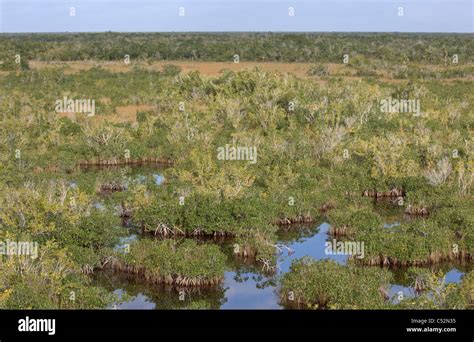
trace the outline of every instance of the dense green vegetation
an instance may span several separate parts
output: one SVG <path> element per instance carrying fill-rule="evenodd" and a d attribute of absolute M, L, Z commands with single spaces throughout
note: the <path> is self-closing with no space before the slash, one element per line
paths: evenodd
<path fill-rule="evenodd" d="M 111 266 L 118 272 L 135 273 L 151 281 L 178 284 L 219 284 L 229 262 L 215 238 L 226 238 L 237 256 L 255 260 L 261 272 L 276 272 L 277 241 L 282 224 L 319 222 L 325 215 L 333 238 L 365 243 L 364 259 L 351 258 L 346 266 L 324 261 L 298 261 L 282 279 L 283 292 L 295 290 L 298 306 L 337 308 L 392 308 L 379 289 L 390 281 L 390 272 L 376 266 L 424 266 L 446 261 L 471 263 L 474 251 L 473 147 L 474 109 L 472 78 L 473 35 L 345 34 L 103 34 L 0 35 L 0 92 L 0 240 L 31 241 L 39 243 L 39 256 L 0 256 L 0 307 L 33 307 L 84 308 L 108 306 L 114 299 L 106 289 L 92 282 L 94 275 Z M 160 69 L 146 69 L 146 61 L 188 59 L 212 61 L 231 61 L 236 53 L 244 60 L 316 63 L 305 77 L 255 68 L 240 71 L 224 70 L 216 77 L 197 72 L 183 72 L 173 64 Z M 130 63 L 128 72 L 114 72 L 99 66 L 73 73 L 67 67 L 29 68 L 25 61 L 122 60 L 125 53 L 144 63 Z M 66 96 L 71 99 L 95 99 L 95 114 L 55 112 L 55 103 Z M 157 186 L 154 174 L 146 178 L 127 169 L 131 164 L 172 160 L 163 171 L 165 186 Z M 449 288 L 450 307 L 465 306 L 472 278 L 469 272 L 461 284 Z M 384 111 L 380 103 L 386 99 L 419 100 L 420 112 Z M 401 213 L 400 224 L 388 227 L 373 202 L 385 201 L 386 209 Z M 247 148 L 256 153 L 245 160 L 218 155 L 226 146 Z M 429 295 L 399 307 L 437 307 Z M 141 236 L 124 252 L 116 248 L 132 231 Z M 79 164 L 121 164 L 92 172 Z M 459 54 L 459 65 L 444 57 Z M 10 60 L 17 54 L 23 56 L 20 65 Z M 120 214 L 132 227 L 121 226 Z M 343 64 L 344 53 L 350 54 L 348 65 Z M 390 199 L 392 189 L 402 189 Z M 418 65 L 430 72 L 420 74 Z"/>
<path fill-rule="evenodd" d="M 413 270 L 417 275 L 414 286 L 420 293 L 418 296 L 401 301 L 398 305 L 390 304 L 388 292 L 386 288 L 391 276 L 386 270 L 374 268 L 362 268 L 351 266 L 343 266 L 331 261 L 316 261 L 308 258 L 304 258 L 294 262 L 289 273 L 283 276 L 280 292 L 281 300 L 286 307 L 293 308 L 316 309 L 338 309 L 342 308 L 349 309 L 392 309 L 396 308 L 415 309 L 455 309 L 472 308 L 473 300 L 472 292 L 473 288 L 473 272 L 468 273 L 458 286 L 445 283 L 444 275 L 432 273 L 418 269 Z"/>
<path fill-rule="evenodd" d="M 351 33 L 204 33 L 120 33 L 108 32 L 104 33 L 59 34 L 1 34 L 0 43 L 3 47 L 1 56 L 20 54 L 36 60 L 58 60 L 62 61 L 95 59 L 104 60 L 122 60 L 127 53 L 131 58 L 175 60 L 186 59 L 216 61 L 231 61 L 236 53 L 246 60 L 257 61 L 318 62 L 342 63 L 343 54 L 355 55 L 359 54 L 369 59 L 383 59 L 385 63 L 411 61 L 433 64 L 444 63 L 445 53 L 462 55 L 466 61 L 473 62 L 474 48 L 471 34 L 431 34 L 381 33 L 377 34 Z"/>
<path fill-rule="evenodd" d="M 141 240 L 136 242 L 131 243 L 129 252 L 118 251 L 111 263 L 111 267 L 117 270 L 142 275 L 147 280 L 157 283 L 174 284 L 181 286 L 200 286 L 204 285 L 213 286 L 217 285 L 221 282 L 223 278 L 225 256 L 216 245 L 202 245 L 198 246 L 195 241 L 189 240 L 177 245 L 173 240 L 167 240 L 159 242 L 148 240 Z"/>
<path fill-rule="evenodd" d="M 293 263 L 290 272 L 285 275 L 282 281 L 281 288 L 282 300 L 286 306 L 309 309 L 328 308 L 378 309 L 386 307 L 384 295 L 384 286 L 388 285 L 390 275 L 387 271 L 374 268 L 362 268 L 342 266 L 333 261 L 319 261 L 303 258 Z"/>
<path fill-rule="evenodd" d="M 457 286 L 450 284 L 446 284 L 443 275 L 434 273 L 428 274 L 425 270 L 424 277 L 418 277 L 417 279 L 422 281 L 423 290 L 420 296 L 401 302 L 398 306 L 407 309 L 473 309 L 474 305 L 474 297 L 473 293 L 474 287 L 474 272 L 470 272 L 465 275 L 461 283 Z"/>

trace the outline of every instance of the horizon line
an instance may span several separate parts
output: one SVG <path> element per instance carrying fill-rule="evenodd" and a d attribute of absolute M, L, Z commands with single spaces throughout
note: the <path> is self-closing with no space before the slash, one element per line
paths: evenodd
<path fill-rule="evenodd" d="M 5 34 L 65 34 L 110 33 L 148 33 L 171 34 L 176 33 L 180 34 L 185 33 L 205 33 L 209 34 L 230 33 L 265 33 L 288 34 L 296 33 L 303 34 L 332 33 L 351 33 L 356 34 L 361 33 L 365 34 L 369 33 L 378 34 L 474 34 L 474 31 L 265 31 L 261 30 L 255 31 L 237 31 L 233 30 L 225 31 L 116 31 L 108 30 L 106 31 L 19 31 L 1 31 L 0 35 Z"/>

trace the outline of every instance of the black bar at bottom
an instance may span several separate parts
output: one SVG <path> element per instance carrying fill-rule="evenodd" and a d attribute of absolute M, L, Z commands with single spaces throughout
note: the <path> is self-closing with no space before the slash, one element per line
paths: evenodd
<path fill-rule="evenodd" d="M 341 311 L 300 311 L 234 310 L 230 311 L 198 310 L 176 310 L 150 311 L 128 310 L 78 310 L 74 311 L 52 310 L 33 310 L 29 311 L 4 310 L 0 312 L 0 341 L 8 342 L 10 337 L 29 337 L 42 336 L 47 337 L 76 336 L 174 336 L 225 335 L 229 336 L 262 335 L 297 336 L 301 335 L 320 336 L 401 336 L 417 338 L 444 339 L 450 340 L 454 337 L 470 337 L 469 342 L 474 336 L 474 311 L 468 311 Z M 33 329 L 43 327 L 44 332 L 18 331 L 22 321 L 24 330 L 28 322 Z M 48 321 L 32 321 L 32 319 L 55 319 L 53 336 L 51 326 L 48 334 Z"/>

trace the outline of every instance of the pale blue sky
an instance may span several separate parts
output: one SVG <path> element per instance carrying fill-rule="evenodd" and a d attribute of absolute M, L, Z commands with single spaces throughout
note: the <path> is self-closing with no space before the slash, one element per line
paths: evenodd
<path fill-rule="evenodd" d="M 0 0 L 0 32 L 48 32 L 145 31 L 161 32 L 178 31 L 308 31 L 423 32 L 473 32 L 474 0 L 293 0 L 105 0 Z M 186 14 L 182 17 L 178 16 L 179 7 L 184 7 Z M 296 11 L 294 16 L 287 15 L 290 5 Z M 69 12 L 71 6 L 75 7 L 76 15 L 72 17 Z M 403 7 L 404 15 L 398 16 L 398 7 Z"/>

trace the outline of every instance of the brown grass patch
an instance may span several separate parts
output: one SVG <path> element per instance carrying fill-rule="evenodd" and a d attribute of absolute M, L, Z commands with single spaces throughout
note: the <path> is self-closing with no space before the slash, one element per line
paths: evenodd
<path fill-rule="evenodd" d="M 234 71 L 238 71 L 251 69 L 258 67 L 265 71 L 270 72 L 292 73 L 297 76 L 304 77 L 308 77 L 307 72 L 309 68 L 314 64 L 310 63 L 290 63 L 268 62 L 242 62 L 238 63 L 228 62 L 204 62 L 182 61 L 160 61 L 149 64 L 144 62 L 132 63 L 128 65 L 122 62 L 116 61 L 70 61 L 58 62 L 30 61 L 30 68 L 39 70 L 47 68 L 53 68 L 64 67 L 67 74 L 73 74 L 85 70 L 89 70 L 94 67 L 101 67 L 112 72 L 126 72 L 131 71 L 134 65 L 138 65 L 148 70 L 154 70 L 161 71 L 165 65 L 173 64 L 180 67 L 185 74 L 193 71 L 197 71 L 204 75 L 211 76 L 216 76 L 220 74 L 222 70 L 227 69 Z M 336 68 L 335 63 L 333 68 Z"/>
<path fill-rule="evenodd" d="M 77 115 L 77 113 L 73 112 L 58 112 L 57 115 L 61 118 L 67 118 L 73 121 L 76 121 Z M 86 115 L 82 113 L 78 113 L 80 115 L 84 115 L 84 116 Z"/>
<path fill-rule="evenodd" d="M 64 112 L 56 113 L 61 118 L 66 117 L 73 121 L 77 121 L 80 116 L 86 117 L 90 120 L 97 123 L 105 122 L 114 123 L 137 123 L 137 116 L 138 112 L 143 111 L 149 111 L 154 109 L 156 107 L 154 105 L 146 104 L 140 104 L 134 105 L 119 106 L 115 108 L 116 114 L 97 114 L 91 117 L 87 117 L 84 113 Z M 110 98 L 103 97 L 99 101 L 104 104 L 111 102 Z"/>
<path fill-rule="evenodd" d="M 148 111 L 153 109 L 154 107 L 153 105 L 145 104 L 141 104 L 137 105 L 120 106 L 116 108 L 117 115 L 104 116 L 109 120 L 121 122 L 129 122 L 133 123 L 137 121 L 137 113 L 141 111 Z"/>
<path fill-rule="evenodd" d="M 143 61 L 133 62 L 127 65 L 122 61 L 29 61 L 30 68 L 38 70 L 49 68 L 65 68 L 65 74 L 74 74 L 97 67 L 100 67 L 111 72 L 129 72 L 137 65 L 151 71 L 161 71 L 165 65 L 175 65 L 180 67 L 183 73 L 187 73 L 197 71 L 203 75 L 215 77 L 219 75 L 223 70 L 228 69 L 236 72 L 244 70 L 250 70 L 257 67 L 269 73 L 280 73 L 284 74 L 289 73 L 301 78 L 310 78 L 320 84 L 325 84 L 326 80 L 316 76 L 309 76 L 308 71 L 314 63 L 259 62 L 253 61 L 242 61 L 238 63 L 228 62 L 218 62 L 182 61 L 158 61 L 150 63 Z M 331 77 L 339 77 L 349 81 L 358 81 L 367 77 L 356 76 L 356 70 L 349 65 L 334 63 L 325 63 L 330 73 Z M 374 78 L 385 83 L 398 84 L 410 81 L 406 79 L 397 79 L 391 78 L 390 73 L 384 69 L 379 69 L 380 76 Z M 467 77 L 461 77 L 447 78 L 436 80 L 438 82 L 452 83 L 458 81 L 466 81 L 470 82 L 474 79 L 471 75 Z M 424 68 L 431 70 L 438 70 L 440 66 L 432 65 L 423 65 Z M 0 75 L 4 75 L 1 71 Z"/>

